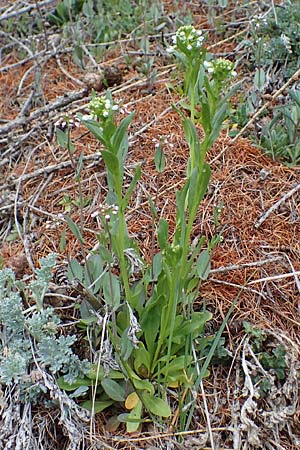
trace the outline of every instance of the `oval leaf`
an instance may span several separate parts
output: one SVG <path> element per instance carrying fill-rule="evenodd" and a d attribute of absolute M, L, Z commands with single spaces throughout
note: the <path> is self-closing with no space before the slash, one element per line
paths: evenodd
<path fill-rule="evenodd" d="M 129 410 L 135 408 L 140 400 L 136 392 L 131 392 L 127 397 L 125 403 L 125 408 Z"/>
<path fill-rule="evenodd" d="M 77 239 L 80 243 L 84 244 L 84 240 L 80 229 L 76 223 L 69 217 L 66 215 L 64 215 L 64 219 L 65 219 L 70 229 L 73 234 Z"/>
<path fill-rule="evenodd" d="M 81 403 L 81 407 L 82 407 L 90 411 L 94 410 L 94 413 L 98 413 L 103 411 L 105 409 L 113 404 L 113 402 L 112 400 L 100 401 L 96 401 L 94 404 L 94 409 L 93 406 L 93 402 L 90 400 L 84 401 L 86 402 Z"/>
<path fill-rule="evenodd" d="M 197 271 L 200 279 L 202 280 L 206 280 L 210 272 L 210 255 L 208 251 L 209 250 L 206 250 L 202 251 L 198 258 L 197 263 Z"/>
<path fill-rule="evenodd" d="M 132 409 L 128 416 L 126 423 L 126 428 L 128 433 L 137 431 L 140 425 L 142 412 L 142 402 L 139 400 L 135 407 Z"/>
<path fill-rule="evenodd" d="M 101 384 L 106 394 L 112 399 L 120 402 L 125 401 L 125 391 L 122 385 L 113 380 L 109 379 L 110 378 L 106 378 L 101 381 Z"/>
<path fill-rule="evenodd" d="M 85 386 L 90 386 L 93 384 L 91 380 L 87 378 L 77 378 L 75 382 L 73 383 L 69 383 L 65 381 L 63 376 L 62 376 L 57 379 L 57 383 L 60 388 L 66 391 L 74 391 L 80 387 Z"/>
<path fill-rule="evenodd" d="M 149 412 L 158 416 L 164 417 L 168 417 L 171 415 L 171 411 L 170 407 L 168 403 L 162 399 L 146 393 L 143 393 L 142 396 L 143 402 L 146 408 Z"/>

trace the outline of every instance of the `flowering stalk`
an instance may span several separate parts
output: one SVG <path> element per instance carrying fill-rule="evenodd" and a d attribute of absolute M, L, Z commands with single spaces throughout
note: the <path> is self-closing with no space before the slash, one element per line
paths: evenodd
<path fill-rule="evenodd" d="M 205 38 L 201 30 L 196 30 L 191 24 L 186 26 L 183 26 L 178 29 L 175 36 L 173 36 L 173 46 L 171 46 L 167 49 L 169 53 L 173 53 L 179 60 L 182 63 L 185 70 L 184 83 L 184 94 L 188 96 L 190 101 L 190 110 L 192 123 L 194 122 L 195 114 L 195 109 L 199 94 L 199 86 L 201 86 L 201 79 L 203 75 L 203 71 L 201 71 L 202 64 L 205 57 L 206 52 L 203 46 Z"/>
<path fill-rule="evenodd" d="M 177 250 L 179 256 L 176 275 L 176 280 L 172 285 L 166 315 L 166 321 L 170 321 L 170 327 L 160 341 L 161 345 L 165 337 L 168 336 L 167 374 L 168 372 L 175 326 L 174 319 L 178 306 L 185 296 L 187 300 L 187 314 L 192 315 L 192 301 L 186 284 L 191 272 L 200 247 L 190 254 L 191 250 L 190 244 L 193 225 L 196 218 L 199 206 L 206 192 L 210 177 L 210 167 L 205 161 L 207 152 L 218 136 L 227 110 L 227 100 L 231 93 L 222 98 L 222 90 L 236 74 L 231 61 L 220 59 L 209 61 L 205 60 L 206 54 L 203 48 L 204 38 L 201 32 L 196 30 L 191 26 L 179 28 L 174 39 L 174 45 L 171 51 L 185 67 L 184 84 L 184 89 L 190 103 L 190 120 L 180 110 L 176 109 L 182 118 L 185 135 L 190 151 L 190 156 L 187 169 L 187 182 L 181 191 L 177 193 L 177 213 L 175 234 L 173 239 L 172 248 Z M 194 124 L 197 117 L 204 131 L 204 139 L 200 142 L 198 132 Z M 158 347 L 155 357 L 159 357 L 160 349 Z M 195 109 L 198 103 L 200 107 L 200 113 Z M 191 350 L 187 343 L 187 355 Z"/>
<path fill-rule="evenodd" d="M 134 188 L 140 176 L 140 171 L 137 167 L 136 173 L 126 194 L 123 195 L 122 188 L 124 169 L 124 165 L 128 149 L 127 129 L 132 119 L 133 113 L 128 116 L 117 126 L 115 123 L 115 114 L 119 109 L 118 105 L 114 103 L 110 92 L 108 91 L 105 97 L 97 97 L 94 93 L 89 104 L 89 109 L 92 115 L 87 117 L 80 117 L 83 122 L 99 141 L 103 144 L 104 148 L 101 152 L 107 169 L 107 180 L 109 190 L 106 203 L 110 204 L 114 203 L 118 206 L 117 215 L 118 220 L 113 232 L 118 236 L 113 240 L 114 246 L 114 250 L 119 260 L 120 270 L 125 292 L 126 299 L 131 305 L 131 292 L 129 284 L 128 273 L 124 256 L 128 239 L 128 233 L 124 215 L 129 200 L 130 194 Z"/>

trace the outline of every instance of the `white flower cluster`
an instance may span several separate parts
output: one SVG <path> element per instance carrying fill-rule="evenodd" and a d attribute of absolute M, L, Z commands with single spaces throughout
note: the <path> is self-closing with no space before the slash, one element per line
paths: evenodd
<path fill-rule="evenodd" d="M 92 218 L 98 218 L 99 216 L 103 216 L 108 222 L 111 218 L 111 215 L 117 215 L 118 213 L 119 207 L 116 205 L 106 205 L 100 204 L 98 210 L 94 211 L 91 215 Z"/>
<path fill-rule="evenodd" d="M 172 36 L 173 44 L 175 44 L 167 49 L 170 54 L 181 45 L 187 50 L 190 51 L 201 48 L 205 39 L 201 30 L 196 30 L 194 26 L 190 25 L 186 25 L 179 28 L 174 36 Z"/>
<path fill-rule="evenodd" d="M 76 127 L 78 128 L 80 126 L 80 122 L 77 117 L 69 115 L 65 115 L 57 120 L 54 125 L 56 129 L 57 128 L 58 128 L 64 131 L 65 130 L 69 127 L 70 129 Z"/>
<path fill-rule="evenodd" d="M 254 27 L 259 30 L 259 28 L 260 28 L 267 25 L 267 23 L 268 23 L 266 18 L 262 16 L 253 16 L 252 20 L 252 24 L 254 24 Z"/>
<path fill-rule="evenodd" d="M 171 148 L 175 147 L 173 146 L 175 145 L 168 140 L 169 136 L 157 136 L 160 138 L 153 138 L 152 141 L 154 144 L 155 148 L 157 148 L 161 145 L 166 145 Z"/>
<path fill-rule="evenodd" d="M 233 77 L 237 76 L 237 72 L 234 69 L 234 63 L 229 60 L 221 58 L 211 61 L 204 61 L 204 66 L 207 70 L 207 72 L 211 74 L 217 79 L 220 81 L 222 81 L 229 77 Z"/>
<path fill-rule="evenodd" d="M 109 98 L 102 96 L 104 97 L 93 97 L 88 106 L 91 112 L 97 117 L 101 120 L 104 120 L 111 116 L 119 109 L 118 105 L 113 103 Z"/>

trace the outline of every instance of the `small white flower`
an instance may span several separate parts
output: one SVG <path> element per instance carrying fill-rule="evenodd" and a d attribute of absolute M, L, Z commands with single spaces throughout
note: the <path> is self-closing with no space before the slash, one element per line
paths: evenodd
<path fill-rule="evenodd" d="M 112 110 L 115 111 L 117 111 L 119 108 L 120 107 L 116 104 L 112 106 Z"/>
<path fill-rule="evenodd" d="M 170 46 L 166 48 L 166 52 L 170 54 L 174 53 L 174 47 Z"/>
<path fill-rule="evenodd" d="M 109 112 L 105 110 L 103 113 L 103 117 L 108 117 L 109 116 Z"/>
<path fill-rule="evenodd" d="M 192 50 L 192 45 L 188 44 L 187 47 L 188 50 Z"/>

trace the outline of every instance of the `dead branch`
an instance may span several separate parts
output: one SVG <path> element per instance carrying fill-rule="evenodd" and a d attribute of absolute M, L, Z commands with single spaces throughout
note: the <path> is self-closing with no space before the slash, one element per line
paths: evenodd
<path fill-rule="evenodd" d="M 293 188 L 283 196 L 265 212 L 255 224 L 255 228 L 259 228 L 262 224 L 269 216 L 273 211 L 274 211 L 283 203 L 295 193 L 300 189 L 300 183 Z"/>
<path fill-rule="evenodd" d="M 69 104 L 81 99 L 88 95 L 88 91 L 85 88 L 78 91 L 72 91 L 65 95 L 60 97 L 55 101 L 44 106 L 38 109 L 33 112 L 27 117 L 22 117 L 11 121 L 6 124 L 2 127 L 0 127 L 0 136 L 5 135 L 17 128 L 24 127 L 41 116 L 55 110 L 61 109 Z"/>

